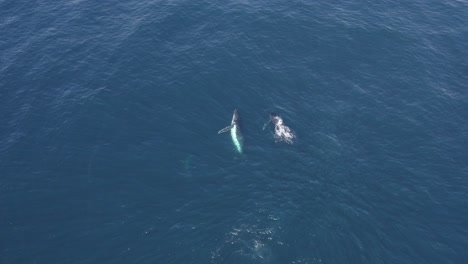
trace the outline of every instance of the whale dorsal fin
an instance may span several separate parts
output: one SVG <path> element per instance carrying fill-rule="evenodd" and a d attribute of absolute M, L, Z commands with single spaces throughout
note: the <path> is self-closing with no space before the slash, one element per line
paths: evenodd
<path fill-rule="evenodd" d="M 219 131 L 218 130 L 218 134 L 220 134 L 228 131 L 234 126 L 230 125 L 224 128 Z"/>

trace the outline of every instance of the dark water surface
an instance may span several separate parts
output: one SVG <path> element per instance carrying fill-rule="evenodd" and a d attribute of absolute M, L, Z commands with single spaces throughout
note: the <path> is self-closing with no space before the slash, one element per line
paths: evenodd
<path fill-rule="evenodd" d="M 414 263 L 468 263 L 468 1 L 170 1 L 5 1 L 0 1 L 0 263 Z M 278 112 L 297 135 L 295 144 L 275 143 L 272 129 L 261 130 L 271 111 Z M 240 111 L 245 141 L 244 155 L 237 154 L 228 135 L 216 132 L 229 124 L 235 107 Z"/>

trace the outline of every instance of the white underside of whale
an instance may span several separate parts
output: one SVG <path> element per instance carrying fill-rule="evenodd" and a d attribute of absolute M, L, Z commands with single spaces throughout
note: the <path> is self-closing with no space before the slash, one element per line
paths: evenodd
<path fill-rule="evenodd" d="M 230 131 L 232 140 L 236 148 L 239 153 L 242 153 L 242 146 L 240 141 L 238 137 L 237 136 L 237 131 L 238 127 L 235 125 L 233 125 Z"/>
<path fill-rule="evenodd" d="M 237 110 L 235 110 L 233 116 L 231 123 L 231 125 L 224 128 L 217 132 L 219 134 L 230 131 L 231 137 L 231 138 L 236 149 L 239 153 L 242 153 L 242 149 L 243 141 L 241 133 L 238 122 L 238 115 Z"/>

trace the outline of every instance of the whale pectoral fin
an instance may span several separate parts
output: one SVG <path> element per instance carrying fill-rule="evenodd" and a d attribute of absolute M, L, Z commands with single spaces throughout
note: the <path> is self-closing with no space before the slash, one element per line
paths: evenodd
<path fill-rule="evenodd" d="M 262 130 L 265 130 L 266 126 L 271 122 L 271 118 L 269 121 L 264 124 Z"/>
<path fill-rule="evenodd" d="M 218 134 L 220 134 L 228 131 L 232 128 L 231 124 L 230 126 L 228 126 L 224 128 L 219 131 L 218 130 Z"/>

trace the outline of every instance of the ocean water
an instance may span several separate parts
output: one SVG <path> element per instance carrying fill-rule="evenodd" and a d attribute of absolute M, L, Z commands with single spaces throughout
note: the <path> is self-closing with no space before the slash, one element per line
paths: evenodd
<path fill-rule="evenodd" d="M 22 1 L 0 0 L 0 263 L 399 263 L 468 263 L 468 2 L 464 0 L 421 1 L 278 1 L 161 1 Z M 275 141 L 272 127 L 261 130 L 271 111 L 278 113 L 297 136 L 293 145 Z M 228 134 L 217 135 L 217 131 L 230 124 L 234 108 L 239 110 L 244 140 L 244 154 L 237 153 Z"/>

